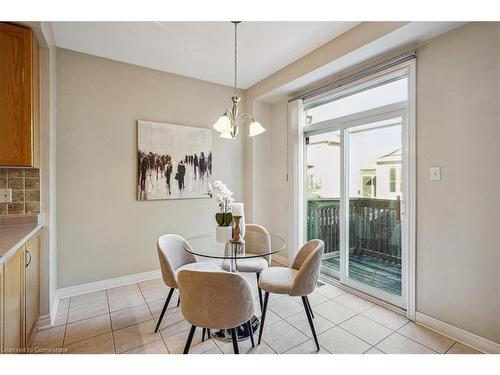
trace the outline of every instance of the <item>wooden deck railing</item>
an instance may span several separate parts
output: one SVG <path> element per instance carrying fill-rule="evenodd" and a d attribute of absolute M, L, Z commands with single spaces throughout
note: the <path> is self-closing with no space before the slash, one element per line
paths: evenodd
<path fill-rule="evenodd" d="M 397 200 L 362 198 L 351 198 L 349 210 L 349 248 L 351 254 L 363 254 L 401 264 L 401 228 L 398 209 L 399 209 Z M 314 199 L 308 200 L 307 215 L 307 233 L 308 239 L 317 238 L 322 239 L 325 243 L 325 255 L 339 250 L 340 232 L 340 202 L 338 198 L 334 199 Z"/>

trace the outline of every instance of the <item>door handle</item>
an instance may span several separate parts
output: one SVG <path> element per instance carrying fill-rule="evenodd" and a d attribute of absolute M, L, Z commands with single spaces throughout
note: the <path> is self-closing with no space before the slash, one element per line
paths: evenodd
<path fill-rule="evenodd" d="M 25 250 L 27 254 L 28 256 L 29 254 L 29 260 L 25 267 L 27 268 L 30 264 L 32 260 L 32 257 L 29 251 L 27 250 Z"/>

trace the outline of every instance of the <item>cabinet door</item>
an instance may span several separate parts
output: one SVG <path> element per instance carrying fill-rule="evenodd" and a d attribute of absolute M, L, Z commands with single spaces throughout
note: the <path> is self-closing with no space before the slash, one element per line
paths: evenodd
<path fill-rule="evenodd" d="M 25 262 L 26 266 L 25 275 L 25 320 L 26 346 L 29 346 L 32 336 L 36 329 L 36 326 L 39 314 L 39 236 L 36 236 L 26 244 Z"/>
<path fill-rule="evenodd" d="M 32 165 L 33 148 L 32 135 L 33 128 L 32 119 L 32 34 L 31 30 L 21 27 L 0 22 L 0 148 L 0 165 L 11 166 L 28 166 Z"/>
<path fill-rule="evenodd" d="M 23 292 L 24 260 L 24 245 L 9 261 L 4 264 L 4 330 L 3 334 L 4 338 L 4 353 L 13 353 L 22 352 L 24 345 L 24 304 L 22 296 Z"/>

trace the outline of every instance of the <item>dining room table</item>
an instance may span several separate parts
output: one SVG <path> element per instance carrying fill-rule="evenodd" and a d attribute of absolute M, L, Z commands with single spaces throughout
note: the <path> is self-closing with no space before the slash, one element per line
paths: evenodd
<path fill-rule="evenodd" d="M 227 263 L 227 267 L 228 272 L 238 272 L 238 263 L 247 259 L 270 256 L 279 252 L 286 248 L 286 240 L 280 236 L 272 233 L 246 232 L 243 238 L 243 242 L 238 243 L 232 242 L 232 238 L 224 237 L 214 231 L 211 232 L 193 235 L 186 238 L 183 243 L 183 246 L 186 251 L 198 257 L 222 261 Z M 211 332 L 212 336 L 223 340 L 232 341 L 231 334 L 229 330 L 223 329 Z M 238 341 L 250 338 L 250 333 L 246 325 L 237 327 L 237 331 Z M 260 323 L 260 315 L 255 314 L 251 321 L 251 326 L 254 334 L 259 331 Z M 251 243 L 252 252 L 247 251 L 247 244 Z M 269 235 L 269 241 L 264 237 Z M 255 246 L 263 246 L 260 248 Z"/>

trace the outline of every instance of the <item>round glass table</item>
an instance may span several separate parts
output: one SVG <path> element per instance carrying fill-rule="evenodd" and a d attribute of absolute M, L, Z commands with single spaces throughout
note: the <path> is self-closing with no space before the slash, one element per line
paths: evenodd
<path fill-rule="evenodd" d="M 238 260 L 255 258 L 272 255 L 282 250 L 286 247 L 286 242 L 282 237 L 273 234 L 269 234 L 269 243 L 266 234 L 255 232 L 245 232 L 244 243 L 233 243 L 222 235 L 214 232 L 191 236 L 186 238 L 183 244 L 184 249 L 193 255 L 201 257 L 224 260 L 229 262 L 228 267 L 230 272 L 238 272 Z M 211 334 L 220 339 L 231 341 L 232 339 L 229 330 L 220 330 Z M 238 340 L 247 339 L 250 333 L 245 325 L 237 328 Z M 257 332 L 260 326 L 260 318 L 255 315 L 251 321 L 253 333 Z"/>

